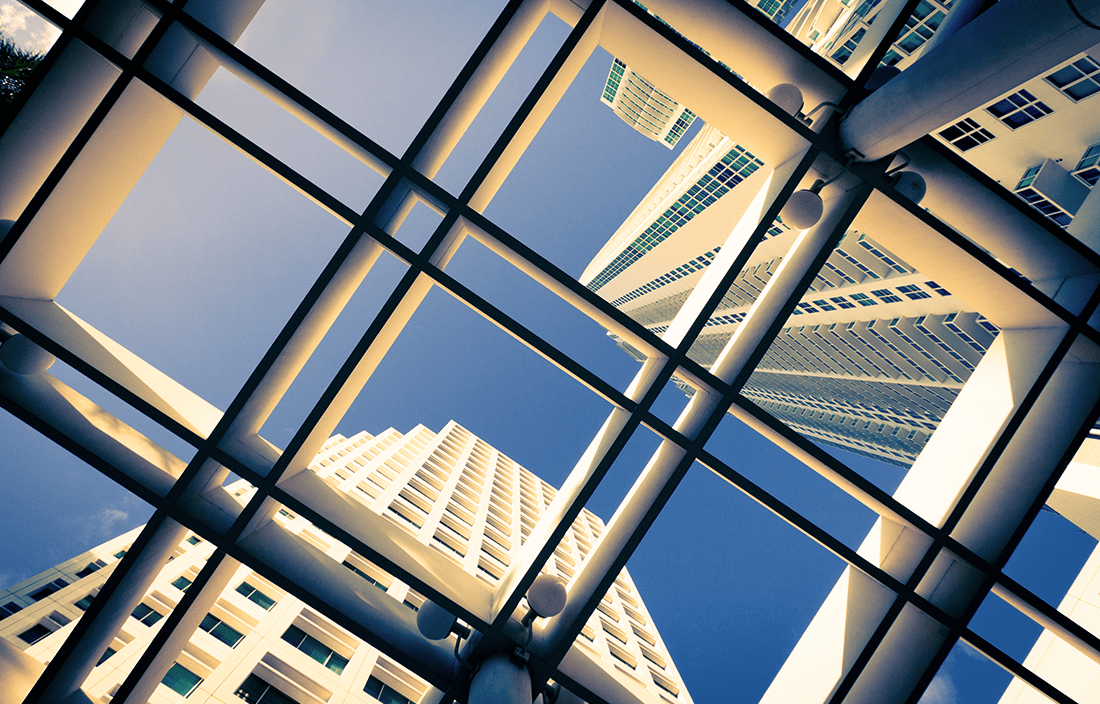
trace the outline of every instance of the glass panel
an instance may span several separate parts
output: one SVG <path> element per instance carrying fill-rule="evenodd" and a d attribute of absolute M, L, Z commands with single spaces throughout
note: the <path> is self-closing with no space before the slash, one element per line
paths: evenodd
<path fill-rule="evenodd" d="M 243 582 L 237 587 L 236 591 L 266 610 L 270 610 L 274 605 L 276 601 L 257 589 L 247 582 Z"/>
<path fill-rule="evenodd" d="M 309 21 L 303 24 L 300 4 L 291 0 L 266 1 L 237 44 L 252 56 L 386 148 L 400 156 L 425 121 L 505 5 L 500 0 L 465 6 L 440 5 L 430 1 L 373 4 L 367 12 L 357 5 L 332 0 L 310 3 Z"/>
<path fill-rule="evenodd" d="M 170 689 L 186 698 L 196 689 L 203 679 L 178 663 L 174 663 L 163 678 L 162 683 Z"/>
<path fill-rule="evenodd" d="M 356 212 L 362 212 L 383 182 L 382 176 L 292 115 L 222 67 L 216 72 L 196 100 L 198 104 Z"/>
<path fill-rule="evenodd" d="M 184 118 L 172 134 L 57 298 L 94 327 L 218 407 L 228 407 L 237 386 L 245 381 L 350 228 L 190 119 Z M 211 362 L 222 370 L 216 381 L 206 370 Z"/>
<path fill-rule="evenodd" d="M 737 697 L 745 702 L 759 700 L 844 570 L 844 563 L 709 470 L 693 465 L 628 562 L 627 569 L 643 606 L 630 612 L 617 584 L 611 590 L 611 610 L 621 613 L 619 624 L 629 624 L 629 650 L 640 653 L 643 645 L 659 653 L 668 663 L 666 669 L 642 664 L 630 672 L 657 697 L 667 692 L 657 684 L 663 676 L 687 690 L 694 701 L 726 701 L 729 697 L 729 680 L 713 674 L 738 663 Z M 712 604 L 705 619 L 683 620 L 682 604 Z M 608 626 L 597 620 L 595 650 L 605 654 Z M 766 464 L 769 460 L 747 454 L 746 464 Z"/>
<path fill-rule="evenodd" d="M 961 640 L 953 647 L 929 684 L 920 700 L 921 704 L 938 704 L 948 702 L 965 702 L 977 704 L 994 704 L 1001 701 L 1011 677 L 1001 668 Z M 1034 701 L 1048 701 L 1044 697 Z"/>

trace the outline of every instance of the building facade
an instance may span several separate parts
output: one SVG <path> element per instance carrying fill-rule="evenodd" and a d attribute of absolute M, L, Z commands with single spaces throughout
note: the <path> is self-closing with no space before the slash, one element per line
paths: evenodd
<path fill-rule="evenodd" d="M 600 101 L 607 105 L 627 124 L 640 133 L 670 149 L 674 148 L 695 120 L 695 114 L 618 60 L 614 58 Z"/>
<path fill-rule="evenodd" d="M 478 46 L 405 150 L 397 154 L 296 87 L 300 78 L 269 69 L 241 37 L 261 2 L 89 3 L 70 18 L 41 0 L 25 0 L 62 30 L 39 76 L 30 82 L 0 140 L 0 321 L 0 405 L 156 509 L 124 555 L 80 579 L 111 572 L 81 618 L 67 625 L 54 597 L 81 603 L 83 584 L 57 572 L 32 586 L 13 619 L 43 602 L 39 618 L 17 632 L 45 648 L 56 625 L 72 633 L 45 664 L 6 642 L 0 662 L 0 701 L 66 701 L 125 647 L 96 665 L 127 629 L 157 628 L 111 702 L 142 704 L 170 684 L 221 687 L 231 700 L 250 675 L 288 670 L 303 643 L 312 646 L 301 667 L 339 667 L 358 696 L 376 673 L 353 666 L 352 649 L 300 610 L 269 633 L 279 651 L 215 685 L 192 640 L 244 654 L 245 626 L 224 606 L 232 602 L 258 620 L 288 601 L 238 577 L 241 564 L 461 702 L 475 677 L 451 647 L 420 635 L 411 610 L 332 556 L 323 534 L 301 534 L 288 527 L 300 517 L 456 613 L 487 641 L 530 648 L 529 682 L 540 689 L 549 678 L 591 702 L 665 702 L 627 667 L 577 642 L 633 552 L 696 464 L 721 476 L 732 494 L 710 520 L 689 522 L 702 533 L 746 498 L 843 562 L 844 574 L 778 676 L 768 702 L 903 704 L 920 700 L 959 641 L 1060 704 L 1074 701 L 1026 664 L 975 636 L 972 612 L 993 591 L 1024 617 L 1069 635 L 1076 651 L 1094 661 L 1100 658 L 1096 637 L 1002 571 L 1100 410 L 1100 334 L 1094 317 L 1100 266 L 1094 193 L 1063 232 L 929 135 L 1019 91 L 1020 82 L 1059 71 L 1094 43 L 1100 6 L 1094 1 L 1001 0 L 996 5 L 1045 22 L 999 23 L 987 12 L 973 21 L 981 42 L 947 44 L 982 61 L 946 63 L 927 53 L 890 83 L 868 92 L 857 50 L 889 50 L 884 9 L 840 70 L 799 46 L 746 3 L 650 0 L 654 11 L 762 90 L 749 91 L 626 2 L 517 1 L 468 45 Z M 718 218 L 743 239 L 727 238 L 694 290 L 707 297 L 759 243 L 790 194 L 836 175 L 854 149 L 869 159 L 823 191 L 823 218 L 791 245 L 709 371 L 675 352 L 686 335 L 710 322 L 694 296 L 659 337 L 534 253 L 543 234 L 526 221 L 510 233 L 487 208 L 597 46 L 660 85 L 677 85 L 677 98 L 765 164 L 678 230 L 703 236 Z M 411 508 L 376 510 L 308 468 L 380 366 L 432 290 L 443 290 L 607 401 L 609 413 L 495 589 L 453 553 L 421 535 Z M 343 218 L 348 234 L 239 388 L 221 409 L 141 355 L 55 302 L 83 259 L 183 117 L 219 137 L 230 151 Z M 783 424 L 741 391 L 842 236 L 855 231 L 988 319 L 999 332 L 897 491 L 890 495 Z M 446 265 L 472 239 L 492 248 L 564 305 L 606 326 L 647 360 L 629 385 L 548 341 L 450 278 Z M 222 68 L 262 93 L 316 136 L 352 155 L 385 182 L 364 210 L 350 204 L 199 105 L 199 90 Z M 722 461 L 711 433 L 728 411 L 872 516 L 876 524 L 858 551 L 836 527 L 768 492 Z M 558 569 L 556 551 L 635 429 L 645 426 L 660 443 L 570 582 L 566 607 L 525 637 L 523 597 L 541 569 Z M 399 258 L 409 269 L 282 451 L 260 436 L 266 424 L 382 255 Z M 552 12 L 575 28 L 484 160 L 468 187 L 456 195 L 433 180 L 543 20 Z M 851 104 L 839 134 L 817 132 L 768 97 L 771 86 L 796 84 L 810 105 Z M 214 547 L 188 590 L 160 589 L 176 608 L 158 612 L 157 578 L 192 534 Z M 901 150 L 929 188 L 919 208 L 881 178 L 876 161 Z M 441 229 L 415 252 L 397 238 L 405 214 L 422 202 L 444 214 Z M 649 405 L 673 373 L 690 379 L 696 394 L 670 428 Z M 913 75 L 939 77 L 947 70 L 973 82 L 950 94 L 904 90 Z M 989 43 L 1005 36 L 1024 51 L 1045 32 L 1061 37 L 1061 52 L 1022 56 Z M 742 671 L 715 657 L 713 672 L 725 698 L 739 697 Z M 650 283 L 680 264 L 650 255 L 625 270 Z M 701 573 L 735 556 L 729 545 L 698 551 Z M 230 471 L 253 484 L 244 507 L 223 484 Z M 140 217 L 142 230 L 182 238 L 173 221 Z M 901 94 L 909 110 L 876 113 L 872 129 L 860 118 Z M 692 630 L 688 633 L 708 654 L 730 638 Z M 149 313 L 170 320 L 191 303 L 184 300 Z M 770 568 L 743 576 L 765 590 L 761 577 L 787 574 Z M 565 412 L 544 416 L 550 428 L 576 422 Z M 266 679 L 250 697 L 280 700 Z M 385 100 L 374 88 L 354 82 L 377 105 Z M 768 218 L 741 217 L 749 200 Z M 155 443 L 166 434 L 183 449 L 166 450 Z M 240 271 L 258 269 L 255 259 L 241 257 Z M 50 372 L 54 356 L 71 373 Z M 32 462 L 13 470 L 35 476 Z M 542 316 L 542 302 L 522 312 Z M 331 77 L 333 60 L 317 69 Z"/>
<path fill-rule="evenodd" d="M 862 231 L 850 230 L 827 260 L 745 387 L 744 394 L 805 436 L 863 455 L 905 466 L 911 464 L 998 332 L 998 327 Z M 1100 118 L 1090 99 L 1100 93 L 1100 47 L 1099 43 L 933 133 L 940 140 L 1010 190 L 1059 227 L 1067 228 L 1100 175 Z M 708 126 L 699 134 L 593 260 L 580 281 L 656 333 L 664 333 L 729 234 L 727 223 L 741 214 L 731 206 L 723 220 L 711 217 L 709 229 L 696 224 L 673 235 L 729 191 L 698 180 L 684 180 L 685 162 L 713 159 L 708 149 L 721 138 Z M 797 236 L 777 218 L 766 238 L 750 259 L 691 349 L 692 358 L 708 367 L 715 361 Z M 787 29 L 842 68 L 878 16 L 895 6 L 870 0 L 851 5 L 821 0 L 804 4 Z M 903 69 L 915 61 L 952 6 L 922 0 L 882 62 Z M 765 164 L 749 155 L 753 165 L 738 175 L 746 177 Z M 652 265 L 635 266 L 646 255 Z"/>
<path fill-rule="evenodd" d="M 404 435 L 391 428 L 379 435 L 332 436 L 309 469 L 346 496 L 387 519 L 467 572 L 494 588 L 556 493 L 555 489 L 453 421 L 438 434 L 420 425 Z M 156 704 L 180 701 L 321 704 L 331 702 L 405 704 L 435 700 L 428 684 L 251 569 L 241 566 L 194 632 L 150 700 Z M 40 663 L 53 658 L 142 529 L 136 528 L 0 593 L 0 638 Z M 666 703 L 692 701 L 629 574 L 623 569 L 576 641 L 599 659 L 604 667 L 624 672 Z M 158 630 L 157 623 L 174 610 L 215 549 L 195 533 L 187 534 L 99 661 L 82 689 L 92 701 L 109 702 Z M 318 554 L 362 578 L 362 589 L 378 589 L 413 613 L 425 602 L 420 594 L 284 506 L 274 520 Z M 568 582 L 604 531 L 603 521 L 584 510 L 548 562 L 547 571 Z M 243 479 L 227 485 L 225 490 L 243 506 L 256 490 Z"/>
<path fill-rule="evenodd" d="M 1100 154 L 1100 120 L 1092 97 L 1100 93 L 1100 43 L 1019 84 L 1009 91 L 930 133 L 1062 228 L 1068 225 L 1100 175 L 1096 165 Z M 879 16 L 888 18 L 900 3 L 869 0 L 853 3 L 836 0 L 810 0 L 793 16 L 787 31 L 843 69 Z M 931 41 L 952 11 L 972 11 L 974 3 L 921 0 L 879 64 L 904 70 L 935 44 Z"/>
<path fill-rule="evenodd" d="M 833 251 L 746 384 L 743 394 L 807 437 L 894 464 L 908 466 L 914 460 L 998 332 L 997 327 L 861 231 L 851 230 Z M 720 250 L 738 203 L 732 195 L 725 206 L 716 205 L 732 188 L 764 165 L 708 125 L 698 134 L 584 272 L 580 281 L 655 333 L 663 334 Z M 778 217 L 722 300 L 688 354 L 701 365 L 711 366 L 745 317 L 798 235 Z M 718 209 L 692 222 L 710 207 Z"/>

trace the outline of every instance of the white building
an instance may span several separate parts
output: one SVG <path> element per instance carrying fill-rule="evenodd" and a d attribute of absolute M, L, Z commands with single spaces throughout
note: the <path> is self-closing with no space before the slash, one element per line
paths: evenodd
<path fill-rule="evenodd" d="M 747 382 L 743 394 L 804 435 L 867 456 L 907 467 L 915 459 L 997 333 L 997 327 L 861 231 L 851 229 L 830 256 Z M 764 165 L 709 125 L 698 134 L 584 271 L 579 281 L 658 335 L 665 332 L 722 247 L 729 222 L 745 204 L 734 187 Z M 777 218 L 740 272 L 690 350 L 691 358 L 709 368 L 734 334 L 799 234 Z"/>
<path fill-rule="evenodd" d="M 333 436 L 322 448 L 309 469 L 335 489 L 389 521 L 487 585 L 496 586 L 557 491 L 453 421 L 438 434 L 420 425 L 403 435 L 392 428 L 379 435 Z M 240 565 L 201 620 L 150 699 L 153 704 L 171 704 L 185 699 L 195 702 L 287 702 L 265 693 L 269 687 L 297 704 L 324 704 L 328 702 L 404 704 L 435 701 L 440 693 L 412 673 L 294 597 L 258 572 Z M 56 654 L 141 531 L 138 527 L 0 593 L 0 648 L 31 670 L 39 670 Z M 691 699 L 630 576 L 623 569 L 576 641 L 607 668 L 625 673 L 663 701 L 691 703 Z M 81 690 L 94 702 L 109 702 L 216 549 L 193 532 L 187 534 L 100 658 Z M 276 523 L 318 559 L 347 568 L 355 590 L 373 595 L 379 591 L 413 613 L 423 604 L 425 597 L 284 506 L 275 516 Z M 584 510 L 554 552 L 546 571 L 568 582 L 606 527 L 596 515 Z M 226 485 L 226 490 L 243 508 L 256 492 L 244 479 Z"/>
<path fill-rule="evenodd" d="M 999 330 L 996 325 L 864 232 L 852 228 L 829 257 L 745 387 L 745 395 L 807 437 L 895 464 L 911 465 Z M 1100 92 L 1100 42 L 934 132 L 937 137 L 1062 228 L 1068 226 L 1100 175 L 1100 113 L 1089 99 Z M 686 225 L 728 191 L 698 175 L 715 159 L 715 143 L 724 138 L 708 124 L 589 264 L 580 281 L 658 335 L 665 331 L 726 240 L 730 223 L 746 205 L 743 200 L 723 203 L 720 212 Z M 776 219 L 691 348 L 691 358 L 707 367 L 714 363 L 798 235 Z M 897 5 L 869 0 L 852 4 L 821 0 L 805 3 L 787 29 L 839 66 L 843 66 L 881 13 L 885 19 Z M 929 0 L 921 0 L 882 63 L 902 69 L 912 64 L 951 8 Z M 744 177 L 764 165 L 755 157 Z"/>
<path fill-rule="evenodd" d="M 670 149 L 674 148 L 695 119 L 695 115 L 684 106 L 633 71 L 618 59 L 614 59 L 600 101 L 613 109 L 616 115 L 638 132 Z"/>
<path fill-rule="evenodd" d="M 970 609 L 993 592 L 1093 661 L 1100 657 L 1096 636 L 1001 572 L 1019 533 L 1026 532 L 1100 411 L 1100 336 L 1094 318 L 1100 274 L 1100 197 L 1087 198 L 1065 231 L 1046 220 L 930 134 L 1013 95 L 1023 83 L 1060 71 L 1095 46 L 1100 1 L 1001 0 L 872 93 L 864 83 L 895 39 L 884 35 L 907 3 L 888 0 L 842 69 L 805 49 L 747 4 L 713 0 L 650 0 L 652 12 L 746 79 L 739 83 L 654 20 L 619 1 L 519 0 L 468 44 L 477 47 L 402 154 L 393 153 L 256 60 L 237 40 L 261 4 L 256 0 L 174 3 L 104 0 L 67 17 L 40 0 L 26 0 L 61 28 L 61 36 L 0 139 L 0 321 L 0 404 L 156 509 L 123 558 L 92 574 L 113 571 L 43 670 L 15 647 L 0 657 L 3 702 L 74 699 L 117 634 L 125 632 L 168 561 L 193 531 L 216 547 L 142 652 L 111 702 L 144 704 L 176 664 L 198 675 L 191 642 L 211 635 L 200 628 L 245 565 L 456 701 L 490 701 L 467 695 L 473 685 L 512 683 L 507 702 L 521 704 L 552 679 L 577 698 L 610 704 L 662 702 L 661 694 L 577 640 L 687 473 L 701 465 L 843 561 L 844 574 L 772 686 L 768 702 L 901 704 L 920 700 L 949 650 L 963 639 L 986 659 L 1063 704 L 1072 700 L 1030 667 L 974 637 Z M 453 297 L 608 402 L 608 414 L 496 586 L 473 574 L 386 509 L 381 514 L 308 469 L 431 291 Z M 55 301 L 59 293 L 183 117 L 222 139 L 226 149 L 330 211 L 348 233 L 226 407 L 221 409 Z M 677 99 L 764 164 L 682 229 L 695 228 L 732 208 L 718 252 L 663 333 L 655 335 L 537 254 L 537 237 L 522 220 L 515 234 L 488 218 L 489 206 L 598 46 L 657 85 L 677 85 Z M 896 492 L 890 495 L 805 439 L 741 392 L 842 237 L 853 230 L 923 275 L 1000 329 Z M 451 279 L 446 266 L 472 240 L 484 245 L 570 308 L 610 330 L 646 360 L 627 384 L 543 338 Z M 359 210 L 198 105 L 199 91 L 216 69 L 226 69 L 311 132 L 377 173 L 384 186 Z M 710 451 L 712 433 L 729 411 L 877 521 L 859 550 L 751 481 Z M 291 388 L 383 254 L 398 258 L 408 271 L 283 451 L 260 432 Z M 543 569 L 557 569 L 556 550 L 635 431 L 643 426 L 659 443 L 569 583 L 564 609 L 525 630 L 523 600 Z M 550 12 L 574 28 L 459 195 L 433 181 Z M 417 631 L 412 612 L 276 518 L 282 505 L 467 623 L 481 640 L 458 651 Z M 789 247 L 709 370 L 684 354 L 755 250 L 774 241 Z M 821 216 L 793 238 L 766 237 L 783 207 L 823 180 Z M 401 239 L 406 214 L 422 203 L 442 218 L 437 234 L 415 251 Z M 671 425 L 653 412 L 653 401 L 674 374 L 695 391 Z M 929 186 L 919 207 L 884 176 L 886 159 Z M 792 105 L 769 98 L 772 86 L 795 85 L 813 118 L 808 126 Z M 223 485 L 231 472 L 250 480 L 256 491 L 243 507 Z M 79 391 L 49 367 L 55 356 L 71 368 Z M 700 571 L 731 556 L 720 547 L 700 556 Z M 518 649 L 531 655 L 525 668 L 494 657 Z M 735 689 L 739 673 L 718 663 L 716 679 Z M 178 456 L 155 442 L 166 434 L 183 447 Z M 483 665 L 475 674 L 462 665 L 469 655 Z M 169 319 L 178 309 L 166 306 L 149 314 Z"/>
<path fill-rule="evenodd" d="M 1067 226 L 1100 174 L 1096 166 L 1100 153 L 1100 126 L 1095 101 L 1086 100 L 1100 92 L 1100 42 L 970 111 L 930 132 L 989 176 L 1018 195 L 1058 225 Z M 854 3 L 838 0 L 809 0 L 793 17 L 787 30 L 841 68 L 855 52 L 867 52 L 873 42 L 858 48 L 880 14 L 886 23 L 899 3 L 864 0 Z M 975 11 L 976 2 L 921 0 L 879 64 L 904 69 L 934 47 L 932 39 L 953 11 L 959 14 Z"/>

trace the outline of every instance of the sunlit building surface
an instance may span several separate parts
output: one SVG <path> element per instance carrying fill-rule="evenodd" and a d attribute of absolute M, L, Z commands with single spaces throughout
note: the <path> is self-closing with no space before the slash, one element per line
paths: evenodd
<path fill-rule="evenodd" d="M 496 585 L 557 491 L 454 422 L 437 434 L 420 425 L 404 435 L 391 428 L 380 435 L 335 436 L 325 443 L 309 469 L 329 486 L 391 522 L 489 586 Z M 428 684 L 247 567 L 238 567 L 152 695 L 152 702 L 174 702 L 173 694 L 196 701 L 261 701 L 268 687 L 301 704 L 329 701 L 402 703 L 422 701 Z M 0 593 L 0 638 L 7 640 L 6 657 L 19 658 L 13 646 L 42 664 L 56 654 L 141 530 L 135 529 Z M 602 659 L 605 667 L 622 669 L 667 701 L 692 702 L 628 573 L 624 568 L 582 631 L 580 643 Z M 183 539 L 99 661 L 83 690 L 94 700 L 110 701 L 157 632 L 156 624 L 175 609 L 214 551 L 214 547 L 192 532 Z M 284 507 L 274 519 L 319 559 L 329 558 L 348 570 L 334 575 L 350 589 L 376 598 L 382 593 L 415 614 L 425 597 Z M 600 518 L 584 510 L 546 567 L 564 581 L 572 577 L 605 528 Z M 245 479 L 227 485 L 228 493 L 243 507 L 257 491 Z"/>
<path fill-rule="evenodd" d="M 987 174 L 1011 190 L 1062 228 L 1069 224 L 1100 173 L 1095 166 L 1100 152 L 1100 123 L 1094 106 L 1084 101 L 1100 91 L 1100 42 L 1068 57 L 1038 75 L 1028 75 L 1010 91 L 971 110 L 931 133 Z M 792 19 L 789 31 L 840 67 L 856 52 L 870 51 L 870 46 L 859 47 L 880 12 L 889 12 L 889 5 L 872 0 L 849 3 L 836 0 L 809 0 Z M 920 0 L 899 36 L 881 59 L 881 65 L 905 68 L 934 47 L 933 38 L 955 3 L 936 0 Z M 975 12 L 975 3 L 959 3 L 960 12 Z"/>
<path fill-rule="evenodd" d="M 695 120 L 695 116 L 692 112 L 633 71 L 616 58 L 611 66 L 601 101 L 611 107 L 620 118 L 638 132 L 670 149 L 674 148 L 680 139 Z"/>
<path fill-rule="evenodd" d="M 768 702 L 916 704 L 961 652 L 1060 704 L 1073 702 L 1070 686 L 1042 662 L 994 645 L 974 613 L 990 598 L 1092 662 L 1100 658 L 1100 641 L 1092 623 L 1061 610 L 1003 569 L 1032 528 L 1100 412 L 1100 197 L 1090 190 L 1065 228 L 1010 192 L 1027 169 L 1043 164 L 1028 187 L 1055 201 L 1046 159 L 1066 169 L 1089 151 L 1086 137 L 1070 156 L 1036 154 L 1008 181 L 969 162 L 939 134 L 980 110 L 1013 121 L 1038 113 L 1018 134 L 1055 119 L 1062 110 L 1026 85 L 1049 78 L 1077 95 L 1087 93 L 1100 1 L 1001 0 L 949 32 L 950 13 L 937 30 L 938 44 L 872 93 L 865 86 L 912 16 L 915 3 L 885 0 L 852 54 L 839 69 L 745 2 L 650 0 L 649 13 L 624 0 L 511 2 L 466 47 L 468 60 L 405 145 L 386 148 L 288 79 L 256 59 L 242 34 L 281 8 L 258 1 L 88 2 L 70 18 L 41 0 L 26 1 L 62 31 L 0 136 L 0 323 L 0 405 L 154 509 L 123 555 L 83 579 L 110 572 L 83 612 L 75 590 L 48 664 L 6 647 L 0 660 L 1 702 L 75 702 L 93 690 L 101 657 L 136 629 L 157 629 L 110 698 L 114 704 L 183 697 L 161 687 L 223 666 L 199 657 L 194 642 L 216 649 L 245 628 L 223 605 L 260 620 L 266 612 L 248 596 L 305 605 L 269 632 L 277 653 L 246 674 L 285 672 L 308 636 L 351 664 L 362 642 L 427 685 L 396 694 L 429 702 L 529 701 L 553 681 L 559 702 L 654 704 L 677 699 L 649 678 L 586 642 L 583 629 L 606 618 L 622 570 L 694 476 L 720 476 L 728 505 L 688 521 L 698 532 L 675 547 L 704 575 L 737 553 L 739 534 L 696 551 L 714 520 L 736 512 L 829 554 L 837 571 L 810 575 L 803 563 L 740 573 L 706 604 L 714 621 L 745 598 L 736 586 L 828 580 L 799 637 L 756 697 Z M 495 581 L 467 570 L 451 552 L 309 468 L 372 377 L 384 375 L 413 317 L 437 296 L 456 301 L 606 402 L 606 416 L 552 497 Z M 55 302 L 91 248 L 180 124 L 199 127 L 228 151 L 338 222 L 342 235 L 300 299 L 279 321 L 247 377 L 219 408 L 81 316 Z M 554 235 L 535 232 L 533 218 L 497 222 L 494 206 L 592 55 L 601 63 L 588 95 L 594 105 L 610 54 L 657 86 L 675 86 L 676 100 L 762 165 L 675 233 L 727 223 L 712 260 L 659 335 L 539 253 Z M 998 329 L 901 482 L 887 489 L 806 439 L 747 389 L 776 344 L 797 353 L 783 331 L 814 313 L 794 310 L 829 293 L 815 286 L 838 247 L 865 265 L 884 261 L 867 244 L 916 274 L 883 275 L 881 287 L 916 286 L 933 302 L 948 299 Z M 611 332 L 645 361 L 624 382 L 535 326 L 549 307 L 502 309 L 474 292 L 487 276 L 458 267 L 464 254 L 482 245 L 562 308 Z M 251 132 L 267 118 L 234 127 L 208 110 L 201 94 L 212 78 L 241 81 L 269 101 L 268 108 L 380 178 L 361 204 L 324 180 L 328 169 L 283 161 L 280 142 Z M 714 440 L 732 419 L 797 460 L 788 482 L 842 495 L 850 511 L 871 517 L 854 539 L 823 514 L 779 498 L 785 486 L 754 483 Z M 568 581 L 564 602 L 533 616 L 524 605 L 542 571 L 557 571 L 586 507 L 611 469 L 630 486 Z M 545 19 L 568 28 L 490 143 L 463 140 Z M 777 264 L 708 368 L 692 357 L 718 307 L 764 255 Z M 470 639 L 431 640 L 419 630 L 412 610 L 341 563 L 370 574 L 371 565 L 471 627 Z M 194 205 L 174 191 L 134 217 L 134 242 L 156 234 Z M 284 442 L 269 441 L 269 420 L 298 381 L 316 389 Z M 702 656 L 755 633 L 699 631 L 700 604 L 688 604 L 684 625 Z M 356 333 L 320 383 L 306 363 L 344 323 Z M 380 267 L 400 265 L 374 309 L 344 317 Z M 249 220 L 281 203 L 274 197 L 227 215 L 221 239 L 242 238 Z M 455 189 L 440 185 L 457 147 L 483 157 Z M 539 432 L 553 438 L 575 418 L 531 400 Z M 203 549 L 187 590 L 157 585 L 159 576 Z M 258 239 L 233 262 L 239 272 L 274 269 Z M 748 672 L 716 659 L 713 675 L 734 699 Z M 809 121 L 767 97 L 781 83 L 796 87 Z M 256 700 L 279 699 L 265 681 L 219 683 Z M 425 209 L 439 218 L 423 238 L 404 230 Z M 619 463 L 636 437 L 654 441 L 641 462 Z M 429 346 L 455 351 L 463 341 L 442 326 Z M 927 185 L 923 200 L 895 187 L 894 175 Z M 171 319 L 189 306 L 145 310 L 148 319 Z M 914 312 L 882 337 L 917 328 Z M 265 582 L 239 591 L 243 568 Z M 683 405 L 666 421 L 666 389 Z M 336 691 L 314 688 L 309 696 L 336 704 Z M 348 74 L 296 63 L 281 70 Z M 356 671 L 356 696 L 371 686 L 365 670 Z M 482 562 L 472 531 L 465 560 Z M 347 79 L 336 92 L 372 90 Z M 189 361 L 215 372 L 214 355 Z M 592 189 L 581 183 L 559 206 Z M 681 590 L 693 577 L 666 575 Z M 694 391 L 684 400 L 672 379 Z M 648 282 L 683 263 L 672 260 Z M 255 488 L 238 498 L 239 479 Z"/>
<path fill-rule="evenodd" d="M 997 327 L 865 234 L 853 229 L 838 243 L 741 392 L 804 436 L 859 454 L 903 466 L 912 464 L 998 332 Z M 579 281 L 656 334 L 665 332 L 724 244 L 730 211 L 717 200 L 764 165 L 708 125 L 701 130 L 584 272 Z M 779 266 L 798 234 L 777 219 L 729 289 L 689 351 L 689 357 L 706 367 L 712 366 Z M 688 224 L 711 206 L 717 209 L 693 224 Z M 642 357 L 623 343 L 626 352 Z"/>

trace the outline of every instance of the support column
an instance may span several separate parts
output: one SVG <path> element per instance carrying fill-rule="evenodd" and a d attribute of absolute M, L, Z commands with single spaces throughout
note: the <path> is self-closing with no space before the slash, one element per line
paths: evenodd
<path fill-rule="evenodd" d="M 468 704 L 529 704 L 533 701 L 531 677 L 526 667 L 516 664 L 508 654 L 498 653 L 481 661 L 478 671 L 472 676 Z"/>
<path fill-rule="evenodd" d="M 123 572 L 121 564 L 108 580 L 96 602 L 105 596 L 107 601 L 101 607 L 95 602 L 70 635 L 55 658 L 48 666 L 32 693 L 36 702 L 60 702 L 79 690 L 128 617 L 147 592 L 175 548 L 179 545 L 187 531 L 183 526 L 160 515 L 153 518 L 143 531 L 143 536 L 149 534 L 146 544 L 139 548 L 141 537 L 131 550 L 140 550 L 133 561 Z M 91 619 L 85 627 L 84 619 Z"/>
<path fill-rule="evenodd" d="M 951 528 L 951 536 L 989 561 L 996 561 L 1096 402 L 1100 368 L 1092 342 L 1079 339 L 1039 395 L 953 529 L 948 521 L 1035 384 L 1043 384 L 1043 373 L 1065 334 L 1061 329 L 1002 330 L 894 496 L 934 525 Z M 897 595 L 870 577 L 849 566 L 763 697 L 762 702 L 828 702 L 857 662 L 868 642 L 895 602 Z M 940 646 L 950 636 L 949 629 L 908 602 L 866 664 L 844 701 L 884 704 L 906 701 Z M 983 574 L 977 567 L 943 549 L 915 586 L 915 592 L 951 616 L 960 616 L 973 598 L 981 598 Z M 902 582 L 910 582 L 931 541 L 931 537 L 882 517 L 862 544 L 859 553 Z"/>
<path fill-rule="evenodd" d="M 909 68 L 856 105 L 840 125 L 840 136 L 845 150 L 855 150 L 870 162 L 884 157 L 993 100 L 1096 43 L 1097 31 L 1081 23 L 1067 3 L 1044 0 L 1002 0 L 942 42 L 934 52 L 927 52 Z M 1074 0 L 1078 11 L 1092 22 L 1100 22 L 1100 0 Z"/>

